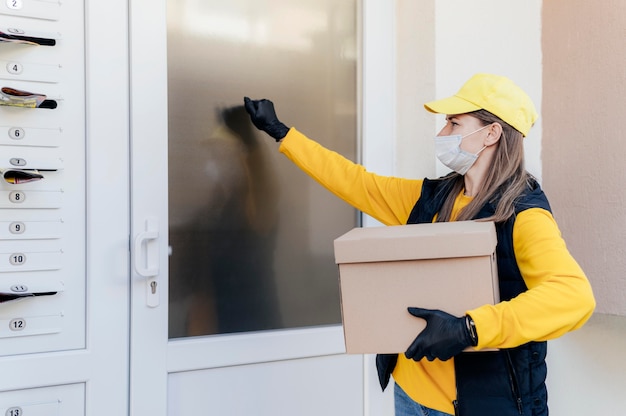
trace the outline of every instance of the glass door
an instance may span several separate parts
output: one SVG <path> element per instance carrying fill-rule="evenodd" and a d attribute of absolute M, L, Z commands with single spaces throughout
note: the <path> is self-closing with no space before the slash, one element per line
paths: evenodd
<path fill-rule="evenodd" d="M 357 103 L 356 98 L 356 0 L 321 2 L 317 0 L 260 2 L 251 0 L 224 1 L 192 1 L 168 0 L 169 252 L 169 339 L 187 337 L 339 324 L 341 320 L 337 276 L 331 241 L 356 225 L 356 212 L 307 178 L 279 154 L 274 140 L 255 129 L 243 107 L 243 96 L 272 99 L 281 120 L 354 160 L 356 156 Z"/>
<path fill-rule="evenodd" d="M 282 120 L 348 157 L 357 159 L 357 0 L 330 1 L 232 1 L 168 0 L 166 10 L 150 0 L 131 1 L 131 161 L 133 250 L 131 333 L 131 412 L 135 414 L 242 414 L 252 408 L 254 414 L 277 414 L 291 408 L 298 414 L 363 414 L 363 357 L 344 355 L 337 273 L 331 241 L 357 224 L 357 213 L 321 188 L 280 155 L 275 141 L 252 127 L 242 107 L 244 96 L 272 99 Z M 306 397 L 308 410 L 298 413 Z"/>

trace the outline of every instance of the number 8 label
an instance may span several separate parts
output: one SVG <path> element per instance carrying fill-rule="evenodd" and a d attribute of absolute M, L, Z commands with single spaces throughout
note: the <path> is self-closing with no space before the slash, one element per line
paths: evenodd
<path fill-rule="evenodd" d="M 23 202 L 25 199 L 25 195 L 23 192 L 19 191 L 13 191 L 9 193 L 9 198 L 10 202 L 18 204 Z"/>

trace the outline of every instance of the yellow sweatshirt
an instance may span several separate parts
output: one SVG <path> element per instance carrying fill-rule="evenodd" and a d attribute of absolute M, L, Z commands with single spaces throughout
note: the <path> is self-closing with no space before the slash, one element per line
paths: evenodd
<path fill-rule="evenodd" d="M 593 313 L 595 302 L 591 287 L 584 273 L 570 254 L 551 213 L 538 207 L 522 211 L 517 217 L 513 229 L 513 242 L 518 266 L 529 290 L 511 300 L 494 305 L 486 305 L 467 312 L 475 320 L 479 343 L 477 348 L 512 348 L 529 342 L 553 339 L 582 326 Z M 281 142 L 280 151 L 307 174 L 344 201 L 386 225 L 404 225 L 421 192 L 422 180 L 408 179 L 377 175 L 316 143 L 293 128 Z M 411 398 L 424 406 L 448 413 L 454 414 L 452 402 L 456 397 L 453 359 L 444 362 L 423 360 L 419 362 L 406 359 L 401 353 L 393 375 L 394 379 Z M 452 218 L 472 200 L 461 193 L 456 199 Z"/>

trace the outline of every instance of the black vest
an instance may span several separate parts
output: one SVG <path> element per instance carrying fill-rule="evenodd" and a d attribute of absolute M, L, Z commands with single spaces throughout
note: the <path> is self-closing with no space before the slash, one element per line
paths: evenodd
<path fill-rule="evenodd" d="M 547 342 L 531 342 L 516 348 L 499 350 L 494 352 L 463 353 L 455 357 L 455 366 L 457 390 L 456 411 L 459 416 L 482 416 L 487 415 L 510 416 L 526 415 L 539 416 L 548 416 L 546 386 L 545 388 Z M 513 229 L 515 215 L 504 223 L 496 223 L 497 241 L 496 250 L 501 301 L 510 300 L 527 289 L 516 262 L 513 246 Z M 445 179 L 432 180 L 424 179 L 421 196 L 415 205 L 406 224 L 425 223 L 432 222 L 451 190 L 452 181 Z M 533 180 L 527 192 L 519 197 L 515 205 L 515 214 L 536 207 L 551 211 L 548 201 L 538 183 Z M 397 359 L 397 355 L 378 355 L 376 360 L 379 378 L 383 390 L 387 385 Z M 495 212 L 497 202 L 485 204 L 474 219 L 487 218 Z"/>

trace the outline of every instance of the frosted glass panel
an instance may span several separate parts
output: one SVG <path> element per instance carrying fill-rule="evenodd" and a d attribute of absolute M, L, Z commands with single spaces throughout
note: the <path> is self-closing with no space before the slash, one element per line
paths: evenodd
<path fill-rule="evenodd" d="M 354 161 L 357 147 L 357 46 L 356 0 L 190 0 L 184 1 L 168 0 L 169 177 L 170 307 L 169 338 L 332 324 L 341 322 L 337 267 L 334 263 L 332 240 L 356 225 L 357 213 L 307 177 L 278 152 L 274 140 L 254 128 L 242 108 L 243 96 L 272 99 L 281 120 Z"/>

